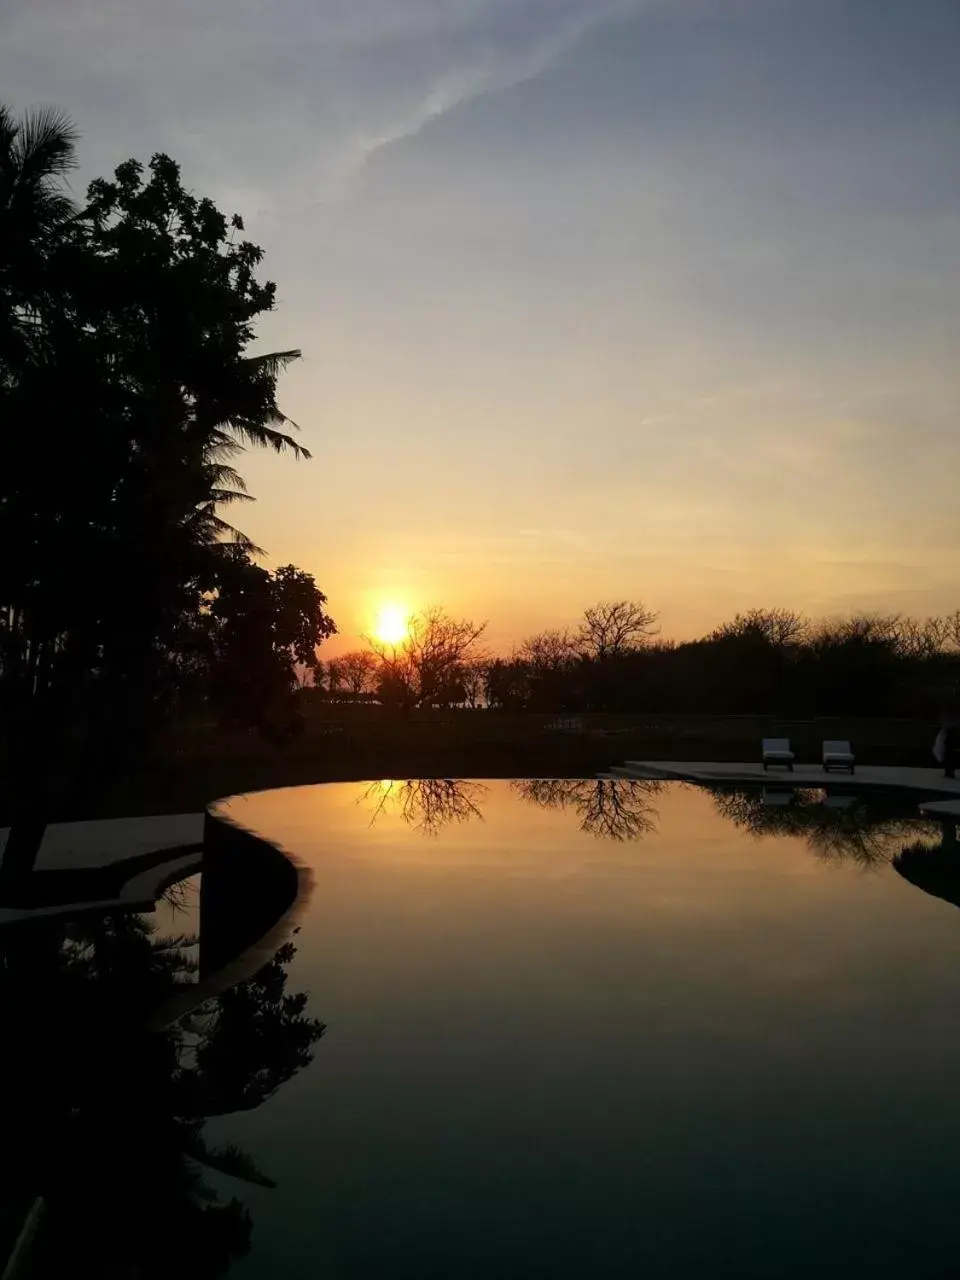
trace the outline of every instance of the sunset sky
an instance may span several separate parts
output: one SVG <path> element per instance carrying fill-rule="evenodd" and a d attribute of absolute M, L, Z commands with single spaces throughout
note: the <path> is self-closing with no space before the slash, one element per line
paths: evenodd
<path fill-rule="evenodd" d="M 282 406 L 301 425 L 312 463 L 252 456 L 241 466 L 259 500 L 243 524 L 277 564 L 291 560 L 316 574 L 349 646 L 384 602 L 415 608 L 435 603 L 489 623 L 495 649 L 545 626 L 569 624 L 599 597 L 640 597 L 661 611 L 664 634 L 684 638 L 752 604 L 790 605 L 818 615 L 862 608 L 928 613 L 960 607 L 960 521 L 956 493 L 960 443 L 960 8 L 956 0 L 252 0 L 7 0 L 0 21 L 1 97 L 16 109 L 52 101 L 72 114 L 83 132 L 77 189 L 124 158 L 165 150 L 182 163 L 187 184 L 243 217 L 279 287 L 280 308 L 263 328 L 263 346 L 302 346 L 305 360 L 282 383 Z"/>

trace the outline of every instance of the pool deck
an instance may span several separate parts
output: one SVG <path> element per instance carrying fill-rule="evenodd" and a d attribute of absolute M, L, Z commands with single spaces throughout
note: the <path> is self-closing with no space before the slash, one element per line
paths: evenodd
<path fill-rule="evenodd" d="M 46 831 L 35 868 L 37 872 L 95 873 L 113 868 L 123 879 L 117 895 L 26 907 L 0 907 L 0 927 L 49 916 L 68 915 L 90 910 L 109 910 L 111 906 L 150 911 L 167 885 L 199 869 L 205 816 L 197 813 L 50 824 Z M 0 828 L 0 856 L 5 848 L 9 828 Z"/>
<path fill-rule="evenodd" d="M 792 772 L 782 768 L 772 768 L 765 771 L 759 762 L 626 761 L 623 765 L 611 767 L 610 774 L 617 777 L 653 780 L 676 780 L 702 784 L 763 784 L 785 788 L 821 787 L 849 789 L 892 789 L 918 792 L 918 806 L 925 812 L 960 815 L 960 779 L 945 778 L 941 769 L 858 765 L 854 774 L 835 771 L 827 772 L 818 764 L 796 763 Z"/>

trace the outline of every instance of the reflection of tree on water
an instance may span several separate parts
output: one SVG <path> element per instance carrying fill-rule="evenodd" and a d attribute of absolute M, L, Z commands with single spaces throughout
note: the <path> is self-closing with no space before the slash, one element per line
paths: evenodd
<path fill-rule="evenodd" d="M 661 789 L 661 784 L 657 781 L 595 778 L 591 779 L 536 779 L 516 780 L 511 785 L 522 798 L 544 808 L 571 809 L 579 816 L 581 830 L 599 838 L 620 841 L 639 839 L 656 831 L 657 811 L 651 802 Z"/>
<path fill-rule="evenodd" d="M 189 938 L 155 940 L 143 916 L 112 916 L 70 927 L 34 928 L 0 938 L 0 982 L 6 1026 L 19 1028 L 6 1050 L 8 1135 L 20 1117 L 21 1147 L 6 1145 L 7 1170 L 31 1196 L 41 1195 L 46 1208 L 40 1274 L 158 1277 L 176 1273 L 198 1277 L 218 1275 L 249 1249 L 252 1225 L 249 1213 L 235 1195 L 220 1201 L 204 1168 L 264 1186 L 273 1185 L 246 1154 L 234 1147 L 210 1148 L 203 1137 L 205 1116 L 256 1106 L 309 1061 L 323 1024 L 305 1016 L 305 996 L 286 993 L 286 971 L 296 949 L 288 943 L 256 976 L 212 1000 L 190 1018 L 159 1033 L 146 1034 L 140 1025 L 144 1014 L 194 978 Z"/>
<path fill-rule="evenodd" d="M 358 802 L 372 808 L 371 826 L 387 814 L 397 815 L 405 823 L 419 830 L 425 835 L 436 836 L 443 827 L 451 823 L 464 823 L 476 819 L 482 821 L 481 804 L 489 789 L 479 782 L 449 779 L 426 778 L 405 780 L 388 780 L 371 783 L 360 795 Z"/>
<path fill-rule="evenodd" d="M 312 1061 L 312 1047 L 323 1031 L 323 1025 L 304 1015 L 307 999 L 306 993 L 286 994 L 286 967 L 297 953 L 293 943 L 286 943 L 258 973 L 212 1000 L 190 1018 L 194 1069 L 182 1077 L 183 1092 L 197 1114 L 209 1116 L 256 1108 L 273 1095 L 279 1087 Z"/>
<path fill-rule="evenodd" d="M 541 807 L 571 809 L 581 818 L 581 829 L 598 837 L 619 840 L 638 839 L 655 829 L 656 811 L 649 802 L 662 786 L 659 782 L 619 779 L 534 779 L 513 781 L 510 786 L 521 797 Z M 372 808 L 371 825 L 387 814 L 396 815 L 405 823 L 430 836 L 436 836 L 448 824 L 482 820 L 482 805 L 489 788 L 476 781 L 448 779 L 413 779 L 374 782 L 365 788 L 357 801 Z"/>
<path fill-rule="evenodd" d="M 751 788 L 712 789 L 714 802 L 719 813 L 755 837 L 771 835 L 801 837 L 816 855 L 825 859 L 851 859 L 867 866 L 888 862 L 905 837 L 925 830 L 927 824 L 920 818 L 905 816 L 889 800 L 852 794 L 839 798 L 839 803 L 825 803 L 821 791 L 814 789 L 795 789 L 780 803 L 769 803 L 769 795 Z"/>

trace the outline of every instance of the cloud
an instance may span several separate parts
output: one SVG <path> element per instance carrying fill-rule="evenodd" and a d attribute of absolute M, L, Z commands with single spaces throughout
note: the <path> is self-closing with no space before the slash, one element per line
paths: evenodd
<path fill-rule="evenodd" d="M 628 0 L 596 0 L 586 4 L 575 2 L 540 6 L 542 21 L 527 24 L 519 30 L 511 25 L 508 7 L 501 3 L 475 4 L 477 20 L 460 33 L 463 43 L 449 50 L 451 65 L 438 69 L 423 95 L 398 112 L 381 131 L 359 137 L 347 170 L 351 176 L 364 167 L 380 149 L 416 136 L 426 125 L 460 106 L 482 96 L 499 93 L 540 76 L 559 61 L 591 28 L 620 16 L 634 7 Z"/>
<path fill-rule="evenodd" d="M 201 7 L 189 0 L 94 0 L 74 5 L 58 0 L 14 0 L 0 54 L 6 99 L 21 107 L 38 100 L 56 100 L 77 118 L 96 166 L 161 147 L 202 171 L 213 192 L 260 190 L 262 205 L 279 204 L 289 192 L 309 202 L 336 194 L 384 148 L 415 136 L 427 125 L 466 103 L 535 78 L 557 62 L 591 28 L 630 10 L 639 0 L 415 0 L 278 0 L 268 8 L 258 0 L 209 0 Z"/>

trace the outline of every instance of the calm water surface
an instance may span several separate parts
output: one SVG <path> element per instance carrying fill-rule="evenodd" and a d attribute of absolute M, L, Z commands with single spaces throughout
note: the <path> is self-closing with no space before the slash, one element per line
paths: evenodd
<path fill-rule="evenodd" d="M 279 1184 L 276 1190 L 242 1189 L 255 1221 L 253 1253 L 230 1273 L 242 1277 L 675 1277 L 960 1276 L 960 910 L 899 876 L 888 861 L 906 842 L 939 839 L 938 827 L 887 820 L 864 834 L 853 810 L 830 810 L 806 796 L 812 820 L 750 795 L 720 799 L 690 786 L 491 783 L 335 785 L 267 792 L 229 803 L 231 817 L 278 842 L 312 868 L 315 888 L 302 916 L 288 983 L 309 993 L 308 1012 L 328 1024 L 312 1063 L 258 1109 L 210 1122 L 216 1140 L 241 1144 Z"/>

